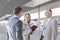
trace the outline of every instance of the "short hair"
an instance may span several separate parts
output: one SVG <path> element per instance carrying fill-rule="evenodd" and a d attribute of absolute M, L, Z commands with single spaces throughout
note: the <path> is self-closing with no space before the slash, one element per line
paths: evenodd
<path fill-rule="evenodd" d="M 29 13 L 26 13 L 25 16 L 28 15 L 31 17 Z"/>
<path fill-rule="evenodd" d="M 22 11 L 22 8 L 21 7 L 17 7 L 14 9 L 14 13 L 15 15 L 20 14 L 18 13 Z"/>
<path fill-rule="evenodd" d="M 52 11 L 53 10 L 49 9 L 48 10 L 52 13 Z"/>

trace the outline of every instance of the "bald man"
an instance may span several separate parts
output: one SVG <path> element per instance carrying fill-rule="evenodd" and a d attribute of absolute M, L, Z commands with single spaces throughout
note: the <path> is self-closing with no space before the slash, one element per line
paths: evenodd
<path fill-rule="evenodd" d="M 46 10 L 45 15 L 47 19 L 46 20 L 44 24 L 44 26 L 43 30 L 44 36 L 43 40 L 56 40 L 57 34 L 57 26 L 58 28 L 57 20 L 52 17 L 52 10 L 50 9 L 48 10 Z"/>

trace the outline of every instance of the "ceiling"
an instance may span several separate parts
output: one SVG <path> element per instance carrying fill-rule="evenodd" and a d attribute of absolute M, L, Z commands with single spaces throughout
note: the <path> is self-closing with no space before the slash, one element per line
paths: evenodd
<path fill-rule="evenodd" d="M 13 9 L 18 6 L 22 7 L 24 10 L 22 11 L 26 10 L 24 9 L 26 8 L 21 6 L 28 2 L 31 0 L 0 0 L 0 17 L 6 15 L 4 14 L 9 14 L 10 13 L 11 14 Z"/>
<path fill-rule="evenodd" d="M 12 14 L 14 8 L 18 6 L 22 7 L 22 8 L 24 12 L 30 10 L 34 9 L 40 6 L 46 5 L 53 2 L 58 1 L 56 0 L 51 0 L 51 1 L 41 5 L 34 7 L 23 7 L 23 5 L 31 1 L 32 0 L 0 0 L 0 18 L 6 15 L 7 14 Z"/>

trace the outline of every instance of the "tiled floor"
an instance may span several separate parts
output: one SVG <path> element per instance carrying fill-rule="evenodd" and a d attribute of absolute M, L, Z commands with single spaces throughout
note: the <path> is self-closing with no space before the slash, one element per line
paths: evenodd
<path fill-rule="evenodd" d="M 0 39 L 2 40 L 6 40 L 7 36 L 6 38 L 6 33 L 5 29 L 1 29 L 0 27 Z"/>
<path fill-rule="evenodd" d="M 7 37 L 5 28 L 3 29 L 0 28 L 0 39 L 2 40 L 6 40 Z M 39 31 L 34 32 L 31 36 L 31 39 L 29 40 L 40 40 L 40 36 Z M 58 33 L 58 35 L 57 40 L 60 40 L 60 33 Z"/>
<path fill-rule="evenodd" d="M 34 34 L 31 36 L 31 40 L 40 40 L 40 36 L 36 34 Z M 58 35 L 57 38 L 57 40 L 60 40 L 60 35 Z"/>
<path fill-rule="evenodd" d="M 57 40 L 60 40 L 60 35 L 58 35 L 57 38 Z"/>

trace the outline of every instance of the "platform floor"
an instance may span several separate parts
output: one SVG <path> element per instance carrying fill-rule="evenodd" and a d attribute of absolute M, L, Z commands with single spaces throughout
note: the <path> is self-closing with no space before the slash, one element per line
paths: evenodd
<path fill-rule="evenodd" d="M 40 40 L 40 33 L 37 31 L 35 31 L 31 36 L 30 40 Z M 7 40 L 7 36 L 5 30 L 1 29 L 0 30 L 0 40 Z M 60 40 L 60 33 L 58 33 L 57 40 Z"/>
<path fill-rule="evenodd" d="M 7 34 L 5 30 L 1 29 L 0 30 L 0 40 L 7 40 Z M 34 32 L 31 36 L 30 40 L 39 40 L 40 38 L 40 36 L 38 32 Z"/>

